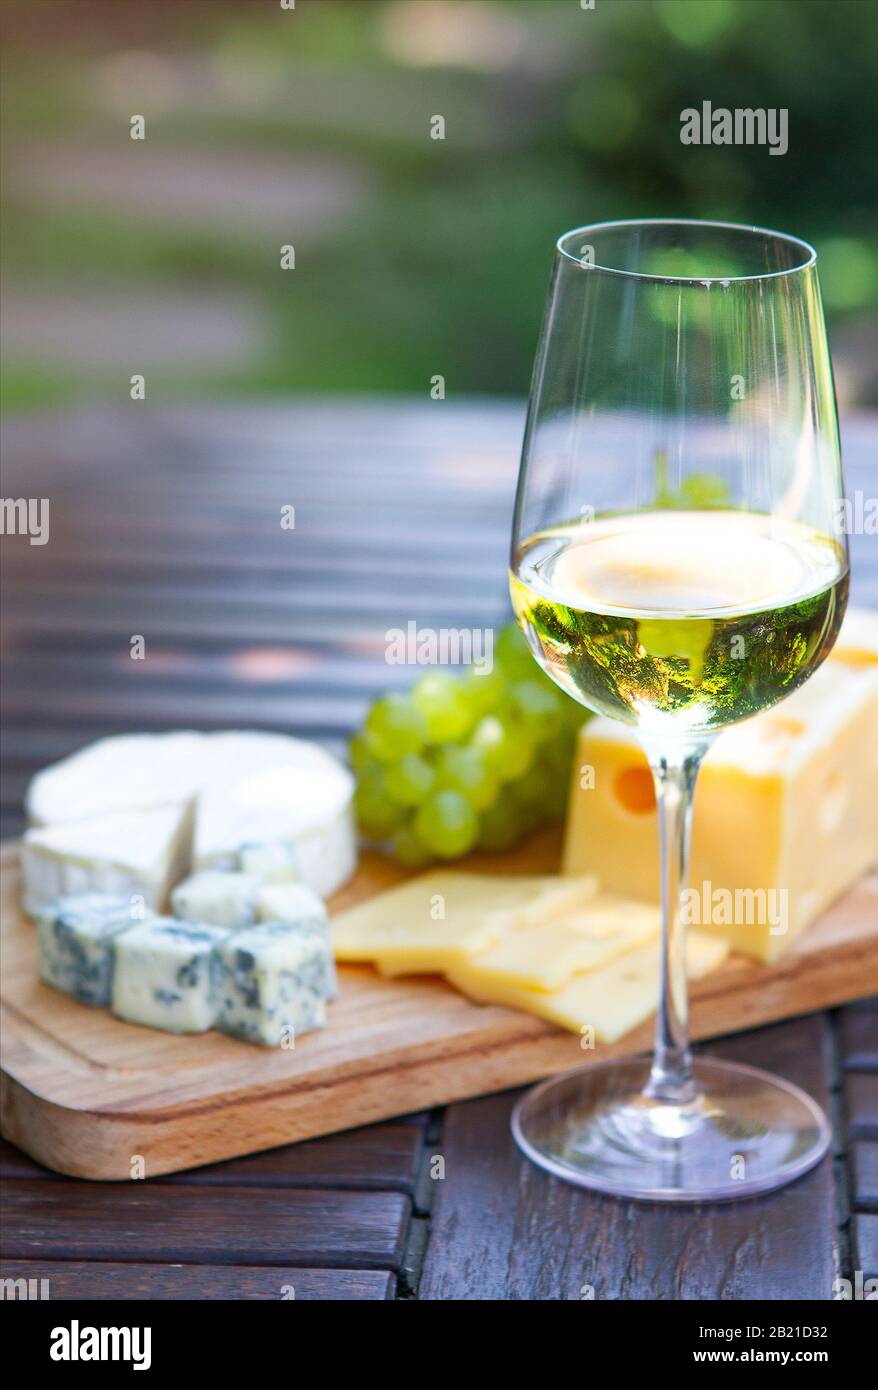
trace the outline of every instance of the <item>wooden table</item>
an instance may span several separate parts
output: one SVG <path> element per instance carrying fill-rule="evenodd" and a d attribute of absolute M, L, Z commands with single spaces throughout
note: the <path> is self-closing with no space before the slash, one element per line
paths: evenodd
<path fill-rule="evenodd" d="M 22 829 L 21 793 L 34 770 L 100 734 L 133 729 L 246 726 L 285 730 L 316 738 L 338 753 L 376 691 L 410 682 L 412 671 L 384 663 L 385 631 L 414 619 L 421 627 L 485 626 L 505 621 L 504 571 L 522 413 L 520 405 L 470 402 L 332 402 L 158 413 L 139 403 L 51 420 L 20 420 L 6 426 L 4 496 L 50 498 L 50 541 L 45 547 L 4 536 L 3 831 L 6 837 Z M 549 1299 L 830 1299 L 836 1275 L 878 1277 L 878 1000 L 725 1039 L 707 1050 L 767 1067 L 807 1087 L 834 1116 L 836 1153 L 806 1178 L 775 1196 L 723 1207 L 678 1210 L 602 1200 L 552 1180 L 517 1156 L 507 1128 L 515 1095 L 505 1093 L 171 1177 L 126 1186 L 80 1182 L 52 1175 L 6 1144 L 0 1152 L 4 1188 L 3 1275 L 49 1278 L 52 1298 L 296 1298 Z M 844 430 L 849 491 L 874 496 L 878 418 L 857 417 Z M 878 542 L 855 535 L 853 601 L 878 607 Z M 132 638 L 145 638 L 146 660 L 132 660 Z M 283 507 L 295 508 L 294 529 L 280 526 Z"/>

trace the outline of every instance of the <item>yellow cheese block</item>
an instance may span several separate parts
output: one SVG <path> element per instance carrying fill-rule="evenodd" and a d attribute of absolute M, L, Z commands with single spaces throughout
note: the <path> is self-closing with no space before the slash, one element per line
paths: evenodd
<path fill-rule="evenodd" d="M 510 929 L 496 944 L 471 957 L 473 967 L 478 969 L 480 978 L 534 990 L 555 991 L 578 972 L 593 971 L 624 955 L 642 943 L 658 936 L 661 924 L 658 909 L 649 905 L 602 895 L 583 908 L 545 923 Z M 382 973 L 388 973 L 382 960 Z"/>
<path fill-rule="evenodd" d="M 574 976 L 557 991 L 545 992 L 525 988 L 501 981 L 492 972 L 482 970 L 480 957 L 447 973 L 448 982 L 477 1002 L 499 1004 L 533 1013 L 576 1033 L 591 1027 L 598 1041 L 614 1042 L 649 1017 L 657 1007 L 659 987 L 659 950 L 657 941 L 653 941 L 596 970 Z M 728 943 L 691 931 L 688 943 L 688 974 L 690 979 L 698 979 L 720 965 L 729 951 Z"/>
<path fill-rule="evenodd" d="M 509 915 L 525 908 L 531 900 L 559 885 L 558 876 L 498 876 L 469 874 L 453 871 L 437 871 L 421 875 L 333 918 L 329 926 L 335 957 L 341 961 L 384 961 L 396 973 L 440 973 L 495 943 L 509 927 Z M 593 892 L 593 882 L 584 891 Z"/>
<path fill-rule="evenodd" d="M 705 757 L 695 794 L 690 890 L 685 904 L 688 922 L 728 940 L 736 949 L 764 961 L 776 960 L 813 918 L 878 860 L 878 618 L 855 611 L 831 657 L 802 688 L 772 709 L 723 732 Z M 571 789 L 563 868 L 569 874 L 598 873 L 602 889 L 651 902 L 658 902 L 658 835 L 650 772 L 632 731 L 616 722 L 596 717 L 581 730 Z"/>

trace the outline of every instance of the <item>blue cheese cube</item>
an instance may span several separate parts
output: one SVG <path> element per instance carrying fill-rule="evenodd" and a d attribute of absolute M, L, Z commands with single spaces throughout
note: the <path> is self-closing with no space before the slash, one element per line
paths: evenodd
<path fill-rule="evenodd" d="M 133 928 L 118 938 L 112 992 L 112 1010 L 122 1020 L 176 1033 L 202 1032 L 214 1026 L 216 1007 L 213 983 L 212 955 L 215 948 L 229 936 L 229 932 L 214 926 L 182 922 L 168 917 L 156 917 Z"/>
<path fill-rule="evenodd" d="M 294 845 L 290 842 L 267 842 L 246 845 L 241 848 L 238 861 L 240 870 L 244 873 L 257 876 L 262 882 L 275 883 L 297 881 L 300 877 L 298 858 Z"/>
<path fill-rule="evenodd" d="M 265 885 L 258 894 L 256 906 L 258 920 L 271 921 L 318 930 L 326 936 L 328 948 L 327 983 L 327 999 L 334 999 L 337 995 L 337 982 L 334 961 L 329 943 L 329 927 L 327 910 L 321 898 L 304 884 L 290 883 L 271 883 Z"/>
<path fill-rule="evenodd" d="M 217 1002 L 217 1025 L 221 1030 L 248 1041 L 265 1045 L 294 1045 L 297 1036 L 323 1026 L 326 1020 L 325 1001 L 333 985 L 334 973 L 331 952 L 324 930 L 278 922 L 266 922 L 231 935 L 215 949 L 215 983 Z"/>
<path fill-rule="evenodd" d="M 204 870 L 196 873 L 181 882 L 173 891 L 171 897 L 173 911 L 176 916 L 189 922 L 214 925 L 234 930 L 254 924 L 256 917 L 256 903 L 261 881 L 255 876 L 238 872 Z"/>
<path fill-rule="evenodd" d="M 138 899 L 98 892 L 87 892 L 56 899 L 37 913 L 37 929 L 40 977 L 47 983 L 84 1003 L 105 1007 L 110 1003 L 115 940 L 145 917 Z"/>

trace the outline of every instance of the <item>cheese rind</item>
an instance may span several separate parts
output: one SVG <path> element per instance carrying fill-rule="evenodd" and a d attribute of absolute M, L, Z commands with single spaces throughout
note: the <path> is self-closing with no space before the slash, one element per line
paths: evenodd
<path fill-rule="evenodd" d="M 353 780 L 349 771 L 318 746 L 300 742 L 295 761 L 256 763 L 244 774 L 230 777 L 224 770 L 203 785 L 196 800 L 193 857 L 194 868 L 238 868 L 242 848 L 257 844 L 286 846 L 302 881 L 325 898 L 350 877 L 356 865 L 356 841 L 352 812 Z"/>
<path fill-rule="evenodd" d="M 449 982 L 476 1002 L 499 1004 L 529 1012 L 576 1033 L 591 1027 L 599 1041 L 613 1043 L 648 1018 L 657 1008 L 659 988 L 659 948 L 656 942 L 640 946 L 599 969 L 572 976 L 564 986 L 553 992 L 538 991 L 499 981 L 495 975 L 481 970 L 478 958 L 447 974 Z M 690 980 L 698 979 L 719 966 L 728 954 L 728 944 L 691 931 L 689 935 L 687 971 Z"/>
<path fill-rule="evenodd" d="M 244 873 L 203 870 L 184 879 L 172 892 L 171 901 L 174 915 L 186 921 L 213 925 L 230 929 L 239 929 L 252 924 L 256 919 L 257 900 L 261 885 L 258 878 Z"/>
<path fill-rule="evenodd" d="M 213 958 L 214 949 L 230 934 L 221 928 L 182 922 L 172 918 L 158 917 L 146 921 L 120 936 L 115 945 L 115 965 L 111 999 L 113 1014 L 126 1021 L 176 1033 L 202 1032 L 214 1026 L 216 1011 Z"/>
<path fill-rule="evenodd" d="M 688 923 L 731 942 L 734 949 L 768 962 L 776 960 L 817 916 L 878 860 L 878 818 L 874 789 L 878 780 L 878 645 L 872 658 L 866 645 L 869 624 L 853 628 L 847 641 L 802 687 L 776 707 L 725 731 L 706 755 L 696 786 L 687 912 Z M 597 717 L 582 728 L 576 755 L 565 843 L 564 871 L 573 874 L 598 872 L 604 888 L 647 901 L 658 902 L 658 830 L 646 757 L 625 725 Z M 581 768 L 590 768 L 593 774 L 580 785 Z"/>
<path fill-rule="evenodd" d="M 59 899 L 40 910 L 37 920 L 40 977 L 44 982 L 82 1002 L 94 1006 L 108 1006 L 111 996 L 115 941 L 124 932 L 130 930 L 141 917 L 132 915 L 132 904 L 129 898 L 94 892 Z"/>
<path fill-rule="evenodd" d="M 57 898 L 93 891 L 128 897 L 139 896 L 148 909 L 163 908 L 171 885 L 181 877 L 188 854 L 190 823 L 188 812 L 178 807 L 165 807 L 141 812 L 134 812 L 28 830 L 22 839 L 21 864 L 24 884 L 23 895 L 25 911 L 33 915 Z"/>
<path fill-rule="evenodd" d="M 193 796 L 200 779 L 207 775 L 209 737 L 191 730 L 164 734 L 126 734 L 98 740 L 36 774 L 29 784 L 25 801 L 28 818 L 32 825 L 54 825 L 165 806 L 181 806 Z"/>
<path fill-rule="evenodd" d="M 325 1001 L 334 991 L 334 967 L 326 933 L 320 929 L 280 922 L 266 922 L 235 933 L 217 947 L 214 959 L 214 978 L 217 1003 L 216 1024 L 221 1030 L 250 1042 L 269 1046 L 292 1045 L 299 1034 L 324 1026 L 326 1018 Z"/>

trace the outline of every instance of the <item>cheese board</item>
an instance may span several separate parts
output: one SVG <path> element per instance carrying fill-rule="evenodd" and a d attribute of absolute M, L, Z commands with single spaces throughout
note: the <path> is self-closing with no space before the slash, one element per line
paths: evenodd
<path fill-rule="evenodd" d="M 649 1047 L 652 1025 L 647 1023 L 616 1042 L 582 1050 L 579 1037 L 525 1013 L 491 1005 L 476 1006 L 437 977 L 383 979 L 370 966 L 340 968 L 340 995 L 330 1007 L 329 1027 L 299 1039 L 294 1049 L 260 1049 L 219 1033 L 179 1036 L 129 1024 L 48 988 L 37 979 L 35 928 L 22 912 L 17 847 L 11 843 L 0 852 L 3 979 L 2 1133 L 50 1168 L 78 1177 L 118 1181 L 198 1166 L 528 1082 L 563 1070 Z M 878 873 L 865 878 L 799 938 L 781 962 L 768 967 L 736 955 L 691 988 L 691 1025 L 696 1040 L 737 1031 L 878 992 Z M 544 830 L 511 854 L 472 856 L 460 865 L 481 872 L 552 873 L 560 863 L 560 836 Z M 408 874 L 381 854 L 365 852 L 356 876 L 329 900 L 331 912 L 347 908 L 401 881 Z"/>

